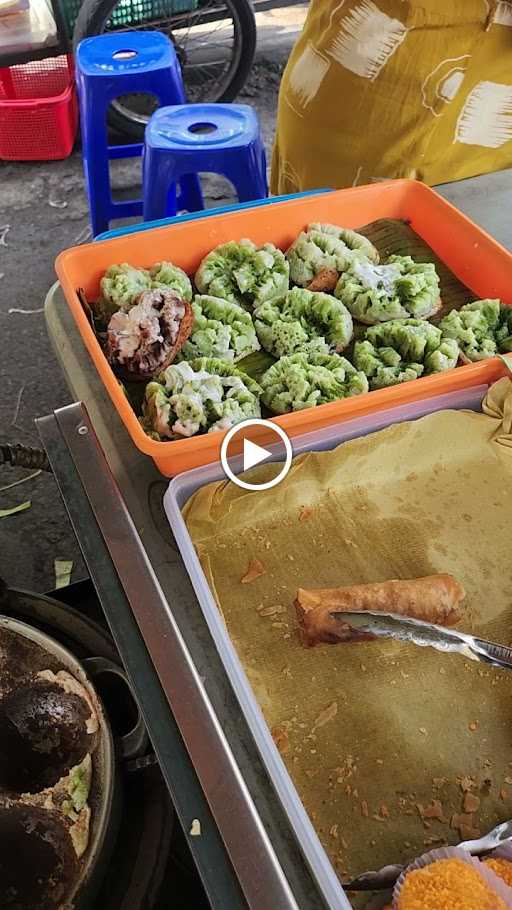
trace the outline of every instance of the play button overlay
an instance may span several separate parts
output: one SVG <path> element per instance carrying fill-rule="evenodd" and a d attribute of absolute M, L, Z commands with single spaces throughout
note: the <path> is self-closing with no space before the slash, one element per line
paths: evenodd
<path fill-rule="evenodd" d="M 250 419 L 237 424 L 228 431 L 222 442 L 220 456 L 222 467 L 227 477 L 235 484 L 244 489 L 252 491 L 262 491 L 272 488 L 282 481 L 287 474 L 291 465 L 293 454 L 291 442 L 282 428 L 270 421 L 259 419 Z M 236 436 L 243 445 L 243 461 L 241 467 L 244 472 L 264 462 L 268 459 L 285 456 L 281 469 L 275 477 L 268 481 L 251 483 L 236 475 L 229 464 L 228 453 L 228 448 Z M 252 428 L 264 429 L 268 435 L 270 431 L 274 437 L 269 444 L 268 449 L 246 437 L 247 433 Z"/>
<path fill-rule="evenodd" d="M 260 446 L 247 439 L 244 439 L 243 448 L 243 468 L 244 472 L 255 466 L 273 455 L 271 451 Z"/>

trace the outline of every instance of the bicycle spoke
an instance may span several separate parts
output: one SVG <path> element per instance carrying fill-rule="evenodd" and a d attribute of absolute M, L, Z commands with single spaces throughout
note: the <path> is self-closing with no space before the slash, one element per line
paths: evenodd
<path fill-rule="evenodd" d="M 186 94 L 189 101 L 214 100 L 221 99 L 231 83 L 240 64 L 242 49 L 237 3 L 232 0 L 200 0 L 199 8 L 167 17 L 160 14 L 155 18 L 127 24 L 115 24 L 115 8 L 104 28 L 111 30 L 128 32 L 135 30 L 161 31 L 168 35 L 176 49 L 183 73 Z M 116 99 L 113 105 L 123 118 L 144 126 L 156 105 L 149 95 L 133 94 Z"/>

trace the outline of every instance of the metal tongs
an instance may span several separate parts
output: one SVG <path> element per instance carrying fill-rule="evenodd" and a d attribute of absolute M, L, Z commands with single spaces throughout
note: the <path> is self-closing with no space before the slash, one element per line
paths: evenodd
<path fill-rule="evenodd" d="M 369 611 L 359 612 L 332 611 L 329 615 L 333 618 L 354 629 L 378 637 L 390 638 L 424 647 L 431 647 L 442 652 L 455 652 L 468 659 L 482 662 L 512 671 L 512 648 L 498 644 L 452 629 L 390 613 L 382 613 Z"/>
<path fill-rule="evenodd" d="M 350 627 L 377 637 L 384 637 L 414 644 L 423 647 L 431 647 L 442 652 L 455 652 L 468 659 L 478 661 L 504 669 L 512 670 L 512 649 L 471 635 L 426 622 L 410 619 L 397 614 L 366 611 L 362 612 L 331 611 L 330 616 Z M 377 871 L 366 872 L 349 882 L 342 883 L 346 890 L 380 890 L 392 887 L 405 866 L 397 865 L 388 865 Z M 476 840 L 464 842 L 458 845 L 473 855 L 485 853 L 512 838 L 512 820 L 501 824 L 484 836 Z"/>
<path fill-rule="evenodd" d="M 395 864 L 385 866 L 377 871 L 370 871 L 362 874 L 348 882 L 343 882 L 344 890 L 363 891 L 373 891 L 386 890 L 392 888 L 400 875 L 407 866 Z M 498 825 L 487 834 L 476 840 L 461 842 L 457 846 L 474 856 L 479 856 L 487 853 L 509 841 L 512 837 L 512 821 L 507 821 Z"/>

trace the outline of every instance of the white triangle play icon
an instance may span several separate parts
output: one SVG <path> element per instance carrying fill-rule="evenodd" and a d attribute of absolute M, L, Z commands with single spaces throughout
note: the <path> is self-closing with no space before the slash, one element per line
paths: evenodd
<path fill-rule="evenodd" d="M 271 489 L 283 480 L 291 467 L 293 456 L 292 445 L 284 430 L 277 424 L 270 421 L 254 418 L 236 424 L 228 430 L 222 441 L 220 451 L 220 460 L 224 473 L 230 481 L 243 489 L 254 491 L 259 491 Z M 234 473 L 229 463 L 228 454 L 228 447 L 232 439 L 241 433 L 245 434 L 246 430 L 253 426 L 265 430 L 267 439 L 269 434 L 279 437 L 280 442 L 277 448 L 273 443 L 268 443 L 272 447 L 267 449 L 243 437 L 243 473 L 264 461 L 277 458 L 279 463 L 274 466 L 281 469 L 267 480 L 269 472 L 265 472 L 257 478 L 252 478 L 253 482 L 246 480 Z M 240 463 L 237 459 L 236 465 L 240 471 Z M 283 449 L 286 456 L 282 465 L 283 457 Z M 238 443 L 237 452 L 241 451 Z"/>
<path fill-rule="evenodd" d="M 268 458 L 273 454 L 271 452 L 256 444 L 244 438 L 243 455 L 243 470 L 246 471 Z"/>

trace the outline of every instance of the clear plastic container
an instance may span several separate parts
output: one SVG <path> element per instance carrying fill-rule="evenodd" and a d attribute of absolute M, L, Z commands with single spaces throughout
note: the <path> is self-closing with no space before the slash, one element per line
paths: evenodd
<path fill-rule="evenodd" d="M 20 53 L 56 45 L 58 41 L 56 24 L 51 10 L 45 0 L 31 0 L 29 8 L 23 8 L 10 14 L 2 15 L 0 5 L 0 54 Z"/>
<path fill-rule="evenodd" d="M 183 506 L 197 490 L 207 484 L 225 478 L 221 464 L 217 462 L 181 474 L 171 481 L 164 497 L 164 509 L 202 610 L 229 679 L 251 731 L 258 749 L 307 862 L 328 907 L 332 910 L 350 910 L 350 905 L 334 869 L 301 802 L 292 780 L 273 740 L 260 708 L 207 582 L 182 515 Z M 488 386 L 480 385 L 371 414 L 296 437 L 292 441 L 294 456 L 310 451 L 323 451 L 332 449 L 343 442 L 375 432 L 393 424 L 411 420 L 445 409 L 469 409 L 478 411 Z M 234 473 L 242 472 L 243 456 L 229 460 Z M 278 446 L 274 457 L 265 462 L 282 460 L 282 447 Z"/>
<path fill-rule="evenodd" d="M 15 14 L 25 10 L 28 10 L 30 5 L 29 0 L 0 0 L 0 17 L 2 17 Z"/>

